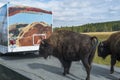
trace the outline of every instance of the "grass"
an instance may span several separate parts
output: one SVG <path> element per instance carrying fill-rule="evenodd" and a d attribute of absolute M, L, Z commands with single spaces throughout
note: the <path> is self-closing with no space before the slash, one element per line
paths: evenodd
<path fill-rule="evenodd" d="M 105 40 L 113 33 L 115 32 L 91 32 L 89 33 L 85 33 L 83 34 L 87 34 L 91 36 L 96 36 L 99 40 L 100 41 Z M 111 59 L 109 55 L 106 59 L 103 59 L 97 56 L 97 50 L 93 61 L 93 62 L 99 64 L 110 65 L 110 64 Z M 116 66 L 119 67 L 120 67 L 120 62 L 117 61 Z"/>

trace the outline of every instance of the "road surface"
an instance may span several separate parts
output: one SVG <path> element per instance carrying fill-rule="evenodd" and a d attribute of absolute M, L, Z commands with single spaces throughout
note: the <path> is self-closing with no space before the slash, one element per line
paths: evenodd
<path fill-rule="evenodd" d="M 81 62 L 73 62 L 70 70 L 70 74 L 66 76 L 64 76 L 62 75 L 63 69 L 61 66 L 60 62 L 55 58 L 54 57 L 50 57 L 46 60 L 40 57 L 39 57 L 36 55 L 30 54 L 32 55 L 16 55 L 12 56 L 14 55 L 2 56 L 0 58 L 0 64 L 4 65 L 13 70 L 27 77 L 28 77 L 33 80 L 85 80 L 86 76 L 86 73 L 84 68 Z M 120 79 L 120 68 L 115 68 L 115 73 L 113 74 L 109 74 L 109 66 L 105 66 L 96 64 L 93 64 L 92 71 L 91 70 L 91 75 L 90 79 L 93 80 L 118 80 L 119 77 Z"/>

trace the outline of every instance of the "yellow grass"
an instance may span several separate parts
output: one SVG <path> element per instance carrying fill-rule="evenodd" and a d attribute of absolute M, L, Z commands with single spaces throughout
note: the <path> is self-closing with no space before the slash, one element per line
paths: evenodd
<path fill-rule="evenodd" d="M 114 32 L 89 32 L 87 33 L 82 33 L 84 34 L 97 35 L 104 35 L 102 34 L 106 35 L 109 35 L 113 33 L 116 33 Z"/>
<path fill-rule="evenodd" d="M 88 33 L 84 33 L 82 34 L 87 34 L 91 36 L 95 36 L 98 37 L 99 40 L 104 40 L 108 38 L 111 34 L 116 33 L 114 32 L 90 32 Z"/>

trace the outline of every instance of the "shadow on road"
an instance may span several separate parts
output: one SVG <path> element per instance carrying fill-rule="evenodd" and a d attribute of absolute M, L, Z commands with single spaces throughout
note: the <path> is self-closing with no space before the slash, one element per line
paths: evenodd
<path fill-rule="evenodd" d="M 32 80 L 28 78 L 10 69 L 0 64 L 0 80 Z"/>
<path fill-rule="evenodd" d="M 7 60 L 14 60 L 27 59 L 36 58 L 40 57 L 40 56 L 33 53 L 32 55 L 32 53 L 28 54 L 24 54 L 18 53 L 20 54 L 8 54 L 0 56 L 2 59 Z"/>
<path fill-rule="evenodd" d="M 118 80 L 118 78 L 110 74 L 109 74 L 109 69 L 102 68 L 103 67 L 95 66 L 94 64 L 93 68 L 92 68 L 91 75 L 95 76 L 99 78 L 102 76 L 103 78 L 110 79 L 110 80 Z M 51 65 L 47 65 L 48 64 L 32 63 L 32 64 L 28 64 L 29 67 L 33 69 L 40 69 L 40 68 L 55 74 L 57 74 L 62 76 L 63 68 L 58 68 L 59 67 L 51 66 Z M 69 74 L 69 76 L 68 75 L 64 77 L 68 78 L 73 80 L 76 80 L 77 79 L 77 80 L 84 80 L 72 74 Z M 72 76 L 71 78 L 70 76 Z M 76 78 L 76 79 L 73 79 Z M 73 77 L 75 77 L 73 78 Z"/>
<path fill-rule="evenodd" d="M 119 79 L 109 73 L 110 71 L 111 70 L 107 69 L 97 66 L 94 65 L 92 68 L 91 74 L 97 77 L 100 77 L 101 76 L 108 79 L 113 80 L 117 80 Z"/>
<path fill-rule="evenodd" d="M 43 69 L 47 71 L 62 76 L 63 77 L 69 78 L 70 80 L 76 80 L 76 79 L 74 79 L 74 78 L 77 78 L 77 80 L 83 80 L 83 79 L 81 79 L 73 74 L 70 73 L 69 76 L 68 75 L 67 76 L 63 76 L 62 72 L 63 73 L 63 68 L 59 68 L 59 67 L 51 66 L 51 65 L 47 65 L 48 64 L 32 63 L 32 64 L 28 64 L 29 67 L 33 69 Z M 70 77 L 71 75 L 72 77 Z M 73 78 L 73 77 L 75 77 Z"/>
<path fill-rule="evenodd" d="M 62 73 L 63 69 L 61 68 L 60 68 L 53 66 L 45 64 L 35 63 L 31 63 L 33 64 L 28 64 L 28 66 L 32 69 L 43 69 L 50 72 L 60 75 L 62 75 Z"/>

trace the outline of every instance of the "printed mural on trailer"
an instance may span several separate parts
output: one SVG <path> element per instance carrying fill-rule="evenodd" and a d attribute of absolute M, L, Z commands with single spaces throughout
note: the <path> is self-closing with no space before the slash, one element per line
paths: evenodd
<path fill-rule="evenodd" d="M 40 43 L 41 37 L 42 39 L 44 35 L 44 38 L 48 38 L 52 32 L 52 12 L 50 11 L 45 10 L 38 8 L 29 7 L 25 6 L 21 6 L 9 5 L 9 42 L 10 40 L 9 45 L 22 46 L 32 46 Z"/>

